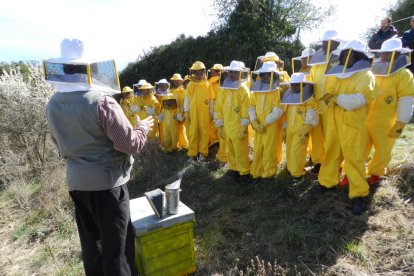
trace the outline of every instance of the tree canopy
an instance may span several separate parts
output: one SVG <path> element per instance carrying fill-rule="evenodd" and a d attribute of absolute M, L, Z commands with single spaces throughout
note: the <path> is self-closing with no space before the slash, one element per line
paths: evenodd
<path fill-rule="evenodd" d="M 410 17 L 414 15 L 414 1 L 412 0 L 399 0 L 394 7 L 389 10 L 389 13 L 392 19 L 393 20 L 397 21 L 404 18 Z M 399 33 L 399 35 L 402 35 L 404 31 L 410 29 L 410 18 L 405 20 L 394 23 L 392 23 L 397 29 Z"/>
<path fill-rule="evenodd" d="M 208 68 L 217 62 L 227 66 L 232 60 L 239 60 L 245 62 L 246 66 L 253 68 L 257 57 L 269 51 L 276 52 L 285 62 L 285 68 L 290 70 L 290 58 L 298 54 L 304 48 L 299 39 L 300 30 L 316 27 L 333 11 L 332 7 L 322 9 L 313 5 L 310 0 L 214 0 L 214 5 L 217 11 L 217 21 L 213 28 L 206 36 L 188 37 L 182 34 L 169 44 L 155 47 L 138 58 L 136 62 L 130 63 L 120 74 L 121 86 L 131 85 L 141 79 L 145 79 L 151 82 L 157 81 L 162 78 L 169 78 L 175 73 L 187 74 L 192 63 L 197 60 L 203 61 Z"/>

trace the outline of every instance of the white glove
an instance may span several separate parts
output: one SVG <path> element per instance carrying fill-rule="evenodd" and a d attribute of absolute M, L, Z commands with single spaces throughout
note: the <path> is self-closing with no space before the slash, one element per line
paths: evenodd
<path fill-rule="evenodd" d="M 155 109 L 151 107 L 145 107 L 145 110 L 147 114 L 152 116 L 155 115 Z"/>
<path fill-rule="evenodd" d="M 250 120 L 246 118 L 241 118 L 241 126 L 248 126 L 250 124 Z"/>
<path fill-rule="evenodd" d="M 176 116 L 177 121 L 182 122 L 184 121 L 184 115 L 183 117 L 182 113 L 177 113 Z"/>
<path fill-rule="evenodd" d="M 341 107 L 347 111 L 349 111 L 357 109 L 362 107 L 366 105 L 366 101 L 364 95 L 360 93 L 356 93 L 352 94 L 339 94 L 336 100 L 337 105 L 341 106 Z"/>
<path fill-rule="evenodd" d="M 312 109 L 308 109 L 306 112 L 304 124 L 309 125 L 312 127 L 315 127 L 319 122 L 319 116 L 317 112 L 316 111 Z"/>
<path fill-rule="evenodd" d="M 136 105 L 132 105 L 134 106 L 131 106 L 130 110 L 133 112 L 140 113 L 140 108 Z"/>
<path fill-rule="evenodd" d="M 256 108 L 254 107 L 249 107 L 247 110 L 247 112 L 249 116 L 250 121 L 258 120 L 257 119 L 256 112 Z"/>
<path fill-rule="evenodd" d="M 282 109 L 278 107 L 274 107 L 272 110 L 272 112 L 267 115 L 265 119 L 265 122 L 269 125 L 274 123 L 283 115 L 283 111 Z"/>
<path fill-rule="evenodd" d="M 407 123 L 409 123 L 413 113 L 413 97 L 411 96 L 404 96 L 406 97 L 401 97 L 398 99 L 397 106 L 397 119 L 398 121 L 406 124 Z"/>
<path fill-rule="evenodd" d="M 164 115 L 165 114 L 161 113 L 157 115 L 158 121 L 163 122 L 164 120 Z"/>

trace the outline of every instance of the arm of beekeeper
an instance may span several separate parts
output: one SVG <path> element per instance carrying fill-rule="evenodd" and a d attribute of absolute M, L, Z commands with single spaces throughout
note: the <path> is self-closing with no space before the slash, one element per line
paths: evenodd
<path fill-rule="evenodd" d="M 161 108 L 161 103 L 159 102 L 155 96 L 153 96 L 153 104 L 155 111 L 156 114 L 158 114 L 161 112 L 162 106 Z"/>
<path fill-rule="evenodd" d="M 265 118 L 264 125 L 269 125 L 274 123 L 282 117 L 284 113 L 283 108 L 280 104 L 280 98 L 279 99 L 278 97 L 274 103 L 272 110 L 269 114 L 267 114 Z"/>
<path fill-rule="evenodd" d="M 138 121 L 135 127 L 132 126 L 123 112 L 119 104 L 112 97 L 104 96 L 100 101 L 98 105 L 98 114 L 101 125 L 108 138 L 112 141 L 115 150 L 131 155 L 136 154 L 143 148 L 147 141 L 147 135 L 150 130 L 147 125 Z"/>
<path fill-rule="evenodd" d="M 209 83 L 208 82 L 209 96 L 209 107 L 210 119 L 213 120 L 214 116 L 214 107 L 216 96 L 214 92 L 213 86 Z"/>
<path fill-rule="evenodd" d="M 346 94 L 342 94 L 338 95 L 336 99 L 336 103 L 344 109 L 348 111 L 354 110 L 362 107 L 372 102 L 376 98 L 378 91 L 375 81 L 375 77 L 371 71 L 363 71 L 351 76 L 355 78 L 355 88 L 354 93 Z"/>
<path fill-rule="evenodd" d="M 282 116 L 284 112 L 282 107 L 279 105 L 275 105 L 277 106 L 274 106 L 271 112 L 265 118 L 265 125 L 269 125 L 274 123 L 279 120 Z"/>
<path fill-rule="evenodd" d="M 318 125 L 319 121 L 319 116 L 317 111 L 315 110 L 316 102 L 312 97 L 306 104 L 306 113 L 305 117 L 304 124 L 309 125 L 312 127 L 314 127 Z"/>
<path fill-rule="evenodd" d="M 397 106 L 397 121 L 406 124 L 410 121 L 413 113 L 413 109 L 414 89 L 413 75 L 408 69 L 404 69 L 400 74 L 400 78 L 398 79 L 397 90 L 397 95 L 398 99 Z"/>
<path fill-rule="evenodd" d="M 250 93 L 248 88 L 246 84 L 243 84 L 241 87 L 242 91 L 240 92 L 243 92 L 239 94 L 241 102 L 240 101 L 241 113 L 241 125 L 247 127 L 250 123 L 248 111 L 249 106 L 250 102 Z"/>
<path fill-rule="evenodd" d="M 214 114 L 213 116 L 216 127 L 220 127 L 224 125 L 223 114 L 223 108 L 224 92 L 222 88 L 218 88 L 221 90 L 219 94 L 218 92 L 218 96 L 215 102 L 214 109 Z"/>
<path fill-rule="evenodd" d="M 188 92 L 189 87 L 186 87 L 188 88 L 184 90 L 184 95 L 183 108 L 183 112 L 188 113 L 190 110 L 190 103 L 189 90 Z M 190 84 L 187 85 L 190 86 L 191 82 Z"/>
<path fill-rule="evenodd" d="M 249 119 L 251 122 L 256 121 L 257 121 L 256 108 L 256 95 L 255 93 L 251 93 L 249 99 L 249 105 L 247 110 L 248 116 L 249 114 Z"/>

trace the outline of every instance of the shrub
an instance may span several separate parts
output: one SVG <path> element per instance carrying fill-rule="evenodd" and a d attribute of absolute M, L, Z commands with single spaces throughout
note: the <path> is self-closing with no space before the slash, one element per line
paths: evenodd
<path fill-rule="evenodd" d="M 39 173 L 45 167 L 47 159 L 53 158 L 56 160 L 55 148 L 47 145 L 51 142 L 49 138 L 45 110 L 46 105 L 53 92 L 53 88 L 44 81 L 40 68 L 30 65 L 26 66 L 28 71 L 22 73 L 19 65 L 1 73 L 0 76 L 0 119 L 0 134 L 0 154 L 1 158 L 0 167 L 0 178 L 3 182 L 12 175 L 23 171 L 16 172 L 15 168 L 20 167 L 24 172 Z"/>

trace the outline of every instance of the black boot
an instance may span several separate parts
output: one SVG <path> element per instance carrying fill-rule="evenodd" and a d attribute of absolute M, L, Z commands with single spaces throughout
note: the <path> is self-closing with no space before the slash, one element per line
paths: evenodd
<path fill-rule="evenodd" d="M 296 187 L 297 186 L 302 183 L 305 179 L 305 177 L 303 176 L 296 177 L 292 176 L 292 180 L 291 182 L 292 186 Z"/>
<path fill-rule="evenodd" d="M 251 180 L 251 184 L 256 185 L 260 184 L 263 180 L 263 178 L 259 177 L 258 178 L 254 178 Z"/>
<path fill-rule="evenodd" d="M 310 190 L 310 193 L 314 196 L 318 196 L 323 194 L 330 189 L 322 185 L 317 181 L 314 181 L 314 185 L 313 186 Z"/>
<path fill-rule="evenodd" d="M 239 173 L 239 182 L 245 183 L 249 183 L 250 181 L 250 176 L 249 174 L 241 175 Z"/>
<path fill-rule="evenodd" d="M 240 175 L 238 171 L 230 170 L 228 170 L 226 174 L 226 177 L 234 181 L 237 181 L 239 179 Z"/>
<path fill-rule="evenodd" d="M 352 208 L 352 213 L 355 215 L 361 215 L 365 212 L 367 211 L 369 202 L 368 197 L 357 197 L 351 200 L 353 205 Z"/>
<path fill-rule="evenodd" d="M 314 167 L 309 171 L 314 174 L 319 174 L 320 169 L 321 165 L 322 164 L 318 163 L 314 165 Z"/>

